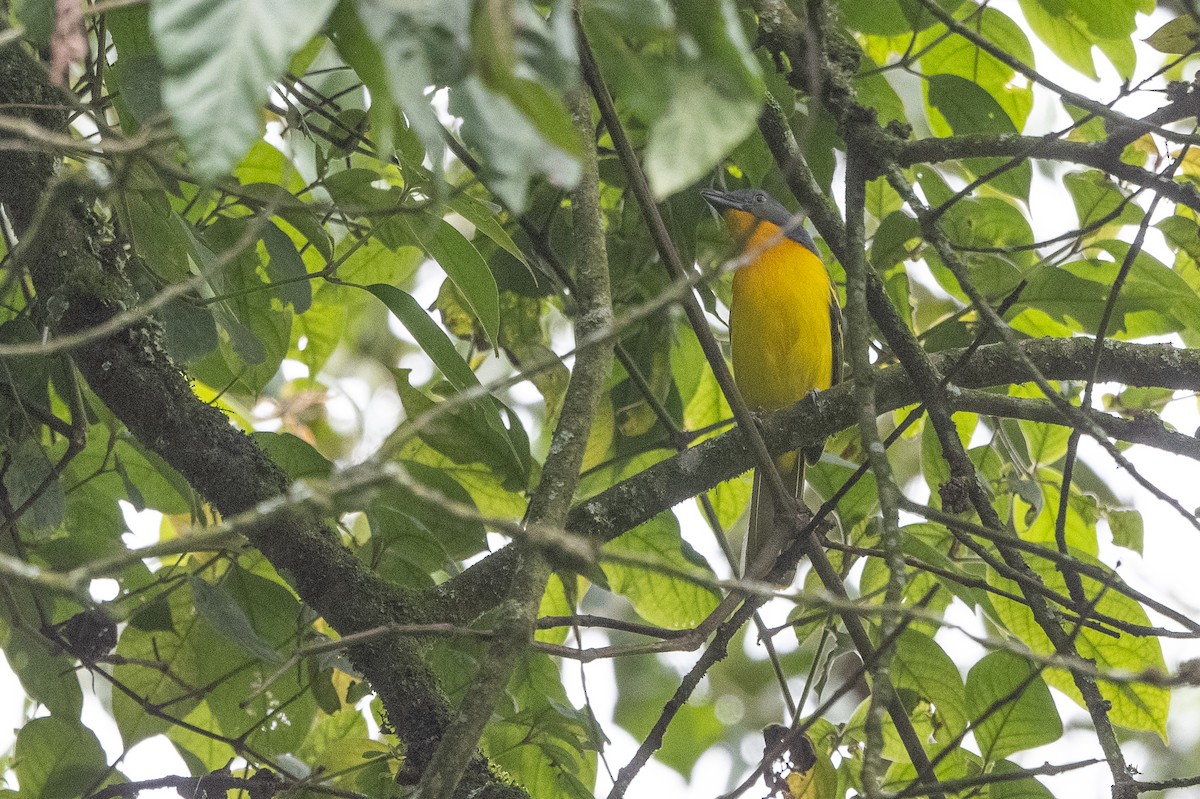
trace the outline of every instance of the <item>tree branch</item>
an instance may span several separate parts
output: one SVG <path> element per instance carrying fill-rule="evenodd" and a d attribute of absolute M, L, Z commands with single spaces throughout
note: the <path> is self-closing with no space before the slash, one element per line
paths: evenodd
<path fill-rule="evenodd" d="M 753 467 L 755 463 L 738 433 L 733 431 L 700 443 L 680 455 L 664 460 L 575 507 L 568 518 L 567 529 L 606 541 L 689 498 Z M 1154 386 L 1200 392 L 1200 350 L 1182 349 L 1160 344 L 1149 345 L 1107 341 L 1098 379 L 1134 386 Z M 773 455 L 810 445 L 855 423 L 857 419 L 853 396 L 853 383 L 845 383 L 764 418 L 761 427 Z M 1050 380 L 1086 380 L 1092 339 L 1031 339 L 1020 344 L 1021 352 Z M 1031 378 L 1022 361 L 1001 343 L 981 347 L 956 375 L 954 386 L 980 388 L 1025 383 Z M 882 414 L 922 400 L 912 378 L 899 368 L 880 369 L 877 387 L 877 408 Z M 931 367 L 942 372 L 954 363 L 960 351 L 948 351 L 930 356 Z"/>
<path fill-rule="evenodd" d="M 436 799 L 451 799 L 465 763 L 469 760 L 520 657 L 527 651 L 550 569 L 543 555 L 527 542 L 518 542 L 509 548 L 518 558 L 508 598 L 498 610 L 494 640 L 423 778 L 417 793 Z M 577 351 L 575 364 L 539 483 L 529 505 L 528 524 L 533 527 L 561 528 L 565 522 L 578 479 L 597 404 L 613 367 L 613 340 L 607 339 Z M 612 326 L 613 318 L 591 103 L 582 87 L 571 96 L 571 113 L 581 144 L 581 178 L 571 197 L 577 281 L 574 333 L 576 342 L 588 341 L 593 335 Z"/>
<path fill-rule="evenodd" d="M 88 340 L 73 351 L 74 362 L 95 393 L 140 442 L 172 466 L 225 517 L 235 515 L 286 492 L 291 480 L 249 437 L 232 426 L 220 410 L 196 398 L 186 378 L 165 352 L 157 325 L 144 320 L 102 337 Z M 60 313 L 47 313 L 56 334 L 92 329 L 138 301 L 118 261 L 100 244 L 101 232 L 83 197 L 92 190 L 85 186 L 54 179 L 59 159 L 51 152 L 5 147 L 0 143 L 0 199 L 21 239 L 20 266 L 29 272 L 42 308 L 65 309 Z M 246 534 L 278 571 L 289 575 L 302 599 L 343 635 L 397 623 L 423 623 L 419 596 L 382 581 L 365 567 L 320 519 L 291 508 L 247 529 Z M 371 683 L 387 710 L 389 723 L 406 746 L 403 779 L 413 780 L 423 771 L 448 722 L 449 710 L 435 677 L 422 660 L 417 642 L 396 637 L 373 640 L 351 649 L 350 657 Z M 66 133 L 62 99 L 48 82 L 45 71 L 16 44 L 0 47 L 0 106 L 24 110 L 41 128 Z M 475 770 L 472 783 L 482 787 L 492 779 L 485 769 Z"/>

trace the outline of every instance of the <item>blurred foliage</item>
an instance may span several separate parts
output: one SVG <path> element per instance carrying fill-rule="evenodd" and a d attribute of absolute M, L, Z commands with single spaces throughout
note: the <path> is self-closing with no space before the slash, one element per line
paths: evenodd
<path fill-rule="evenodd" d="M 217 405 L 294 480 L 322 482 L 370 456 L 402 465 L 411 483 L 375 491 L 334 518 L 346 548 L 388 582 L 416 591 L 446 582 L 495 546 L 489 535 L 522 520 L 567 389 L 574 309 L 571 201 L 582 153 L 564 98 L 583 90 L 579 36 L 585 36 L 679 253 L 707 270 L 729 257 L 729 241 L 696 190 L 760 185 L 797 207 L 755 122 L 769 94 L 779 103 L 818 182 L 837 199 L 846 139 L 799 64 L 769 44 L 778 7 L 768 0 L 582 0 L 411 0 L 162 0 L 148 4 L 85 3 L 90 58 L 72 69 L 79 148 L 62 170 L 88 182 L 141 297 L 193 282 L 155 312 L 166 346 L 202 401 Z M 311 781 L 301 794 L 392 795 L 403 756 L 351 665 L 335 650 L 290 660 L 299 649 L 337 637 L 258 552 L 215 549 L 134 561 L 115 572 L 116 597 L 101 603 L 120 631 L 113 645 L 84 653 L 62 629 L 86 609 L 80 599 L 6 579 L 0 609 L 0 640 L 26 695 L 26 717 L 4 762 L 9 784 L 27 797 L 78 797 L 124 779 L 81 715 L 83 691 L 98 695 L 128 748 L 163 734 L 196 776 L 228 767 Z M 814 62 L 853 51 L 850 86 L 878 123 L 924 138 L 1043 136 L 1058 142 L 1099 142 L 1121 127 L 1073 107 L 1055 91 L 1056 74 L 1119 75 L 1123 94 L 1188 91 L 1162 77 L 1192 75 L 1196 23 L 1184 14 L 1135 47 L 1134 32 L 1154 1 L 1023 0 L 1017 5 L 955 0 L 832 2 L 827 41 L 808 40 Z M 949 156 L 903 170 L 939 219 L 976 289 L 995 306 L 1018 289 L 1004 316 L 1020 338 L 1096 335 L 1200 341 L 1200 250 L 1197 208 L 1163 202 L 1154 218 L 1155 252 L 1130 249 L 1150 192 L 1091 164 L 947 148 Z M 1059 741 L 1064 728 L 1050 690 L 1081 700 L 1067 673 L 1046 663 L 1053 650 L 987 541 L 968 553 L 934 520 L 904 526 L 909 582 L 901 608 L 920 612 L 896 642 L 890 676 L 942 779 L 978 778 L 985 797 L 1049 795 L 1032 776 L 987 786 L 987 776 L 1019 770 L 1008 757 Z M 201 496 L 102 406 L 64 356 L 31 354 L 0 360 L 1 551 L 36 568 L 64 572 L 124 554 L 153 527 L 166 542 L 218 521 Z M 731 413 L 671 292 L 608 127 L 596 141 L 620 353 L 589 437 L 579 498 L 597 494 L 729 426 Z M 1168 671 L 1142 601 L 1123 591 L 1113 544 L 1138 553 L 1156 535 L 1084 462 L 1063 490 L 1070 429 L 1041 422 L 957 413 L 958 430 L 1010 533 L 1088 566 L 1086 624 L 1072 608 L 1062 621 L 1096 669 L 1125 676 Z M 730 564 L 706 560 L 716 534 L 737 542 L 750 489 L 742 477 L 716 486 L 684 513 L 663 513 L 610 542 L 596 583 L 556 576 L 542 604 L 547 615 L 612 616 L 637 631 L 691 629 L 716 608 Z M 482 751 L 536 799 L 592 797 L 606 736 L 590 706 L 565 689 L 562 663 L 530 651 L 483 735 Z M 837 616 L 798 593 L 779 641 L 778 671 L 808 704 L 849 684 L 848 696 L 807 728 L 816 769 L 767 763 L 780 796 L 835 797 L 861 794 L 868 700 Z M 786 718 L 775 675 L 753 633 L 738 636 L 667 730 L 657 761 L 687 778 L 709 749 L 725 750 L 737 781 L 763 754 L 761 729 Z M 897 312 L 929 353 L 966 345 L 987 332 L 954 273 L 924 238 L 912 211 L 885 182 L 868 187 L 868 253 Z M 837 501 L 831 556 L 867 609 L 880 605 L 890 574 L 881 554 L 876 478 L 868 473 Z M 643 741 L 680 683 L 679 659 L 643 653 L 617 659 L 614 723 Z M 889 449 L 898 484 L 940 508 L 949 471 L 933 428 L 920 420 Z M 1101 679 L 1113 725 L 1165 736 L 1171 690 L 1159 684 Z M 51 307 L 5 259 L 0 344 L 38 343 Z M 857 434 L 843 430 L 809 472 L 811 505 L 835 495 L 862 460 Z M 1102 397 L 1108 411 L 1143 421 L 1180 399 L 1168 388 L 1115 386 Z M 465 687 L 480 650 L 466 639 L 431 646 L 429 656 L 449 696 Z M 949 606 L 985 619 L 993 652 L 963 657 L 938 630 Z M 30 47 L 52 48 L 55 3 L 21 0 L 9 12 Z M 1176 141 L 1150 134 L 1116 149 L 1113 162 L 1159 168 L 1183 154 Z M 902 789 L 916 772 L 890 720 L 884 722 L 885 789 Z M 697 286 L 717 337 L 725 338 L 730 276 L 724 273 Z M 1053 558 L 1027 557 L 1052 598 L 1071 592 Z M 592 630 L 585 643 L 637 649 L 644 637 Z M 987 43 L 986 47 L 937 21 L 935 7 Z M 1197 173 L 1190 160 L 1167 182 L 1191 186 Z M 1030 384 L 999 391 L 1021 401 L 1042 397 Z M 817 578 L 802 568 L 799 587 L 823 597 Z M 82 145 L 84 138 L 117 145 L 109 156 Z M 576 645 L 562 628 L 538 638 Z M 1062 395 L 1078 402 L 1082 384 L 1063 384 Z M 824 248 L 837 283 L 845 275 Z M 895 361 L 881 341 L 877 361 Z"/>

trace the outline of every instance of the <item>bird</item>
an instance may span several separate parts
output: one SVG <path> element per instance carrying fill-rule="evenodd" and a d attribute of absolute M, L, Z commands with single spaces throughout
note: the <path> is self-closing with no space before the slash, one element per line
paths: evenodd
<path fill-rule="evenodd" d="M 751 410 L 762 412 L 790 406 L 815 391 L 825 390 L 842 381 L 842 339 L 841 312 L 837 293 L 810 234 L 804 228 L 801 219 L 760 188 L 729 190 L 704 189 L 700 196 L 721 215 L 745 262 L 734 272 L 729 320 L 733 375 L 738 388 Z M 769 493 L 764 490 L 761 474 L 756 472 L 753 482 L 748 533 L 743 557 L 747 568 L 770 540 L 774 531 L 775 509 Z M 774 460 L 787 488 L 799 499 L 803 493 L 805 465 L 817 463 L 824 448 L 824 441 L 779 456 Z"/>

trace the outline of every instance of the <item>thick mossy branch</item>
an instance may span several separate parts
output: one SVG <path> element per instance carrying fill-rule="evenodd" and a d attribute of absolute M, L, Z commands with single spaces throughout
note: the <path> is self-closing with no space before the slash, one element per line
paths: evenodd
<path fill-rule="evenodd" d="M 566 529 L 599 542 L 610 540 L 672 507 L 754 467 L 754 461 L 739 432 L 735 430 L 705 441 L 674 457 L 665 460 L 573 507 Z M 1200 350 L 1185 350 L 1166 345 L 1145 345 L 1106 341 L 1099 379 L 1134 386 L 1150 386 L 1200 392 Z M 811 445 L 857 422 L 853 383 L 845 383 L 763 418 L 762 431 L 774 455 Z M 1029 340 L 1022 344 L 1023 353 L 1051 380 L 1084 380 L 1088 374 L 1088 361 L 1093 345 L 1091 338 Z M 1029 376 L 1021 362 L 1004 344 L 981 346 L 955 374 L 953 385 L 965 388 L 986 388 L 1028 382 Z M 905 370 L 891 367 L 879 370 L 876 397 L 878 411 L 884 414 L 922 401 L 922 396 Z M 476 579 L 497 580 L 512 569 L 511 553 L 504 549 L 467 570 L 455 580 L 468 586 Z M 956 350 L 930 355 L 931 366 L 942 374 L 954 367 L 963 352 Z M 975 393 L 962 398 L 962 410 L 970 410 L 978 404 Z M 1144 431 L 1130 430 L 1137 438 L 1153 446 L 1155 436 Z M 957 395 L 952 386 L 946 393 L 951 408 L 958 409 Z M 1047 410 L 1041 417 L 1048 421 L 1062 420 Z M 1169 441 L 1171 452 L 1179 449 L 1178 441 Z"/>
<path fill-rule="evenodd" d="M 73 349 L 74 362 L 97 396 L 144 446 L 161 456 L 224 516 L 236 515 L 285 492 L 290 480 L 271 459 L 217 409 L 195 397 L 186 377 L 165 353 L 157 326 L 143 322 Z M 57 334 L 90 328 L 137 301 L 112 249 L 103 247 L 104 233 L 76 187 L 54 175 L 61 157 L 10 135 L 0 137 L 0 200 L 20 237 L 19 266 L 32 277 L 41 320 Z M 395 623 L 425 622 L 423 599 L 378 579 L 345 547 L 323 520 L 294 511 L 276 515 L 247 531 L 250 539 L 281 573 L 289 574 L 300 596 L 342 635 Z M 406 746 L 405 773 L 415 780 L 429 760 L 449 720 L 448 706 L 416 643 L 397 636 L 354 647 L 350 656 L 381 698 L 392 727 Z M 65 113 L 52 110 L 64 105 L 40 66 L 16 43 L 0 48 L 0 105 L 11 114 L 22 114 L 50 132 L 65 134 Z M 484 766 L 471 772 L 471 788 L 498 787 Z"/>

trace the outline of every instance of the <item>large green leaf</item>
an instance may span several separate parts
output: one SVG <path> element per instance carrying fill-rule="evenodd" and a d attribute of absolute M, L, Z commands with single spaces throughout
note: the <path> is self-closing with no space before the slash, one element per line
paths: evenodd
<path fill-rule="evenodd" d="M 994 762 L 1013 753 L 1056 741 L 1062 736 L 1063 726 L 1048 688 L 1035 667 L 1028 660 L 1010 652 L 999 650 L 989 654 L 971 668 L 966 681 L 967 708 L 973 723 L 973 732 L 986 762 Z"/>
<path fill-rule="evenodd" d="M 30 438 L 24 438 L 14 444 L 5 441 L 5 446 L 8 463 L 3 475 L 3 482 L 8 501 L 13 509 L 23 509 L 22 515 L 16 519 L 18 529 L 28 536 L 48 536 L 56 530 L 63 520 L 65 499 L 64 489 L 54 466 L 37 440 Z"/>
<path fill-rule="evenodd" d="M 201 579 L 193 577 L 189 580 L 197 613 L 203 618 L 224 638 L 257 659 L 276 664 L 282 662 L 282 657 L 262 638 L 256 633 L 244 612 L 227 592 L 220 585 L 214 586 Z"/>
<path fill-rule="evenodd" d="M 579 179 L 580 167 L 573 150 L 565 150 L 546 140 L 524 111 L 509 96 L 492 90 L 475 76 L 469 76 L 451 91 L 451 110 L 464 118 L 462 133 L 465 142 L 481 153 L 482 176 L 489 189 L 511 209 L 520 213 L 527 207 L 530 180 L 536 176 L 544 176 L 554 185 L 565 189 L 573 187 Z"/>
<path fill-rule="evenodd" d="M 702 0 L 691 4 L 678 20 L 700 52 L 682 58 L 672 79 L 672 93 L 664 112 L 653 121 L 645 153 L 646 174 L 655 196 L 664 198 L 694 183 L 706 174 L 730 151 L 756 128 L 765 88 L 759 65 L 752 55 L 732 0 Z"/>
<path fill-rule="evenodd" d="M 470 367 L 458 352 L 446 334 L 407 292 L 390 285 L 374 284 L 363 287 L 381 300 L 405 327 L 454 388 L 460 391 L 470 389 L 479 385 L 479 381 Z"/>
<path fill-rule="evenodd" d="M 170 707 L 173 718 L 185 716 L 202 701 L 202 697 L 190 690 L 190 686 L 207 685 L 237 665 L 236 657 L 230 657 L 232 647 L 224 645 L 209 652 L 196 628 L 197 624 L 189 590 L 174 590 L 148 604 L 132 617 L 119 638 L 116 653 L 123 660 L 113 668 L 113 677 L 132 692 L 131 696 L 122 691 L 113 691 L 112 712 L 125 745 L 130 746 L 153 735 L 165 732 L 172 726 L 167 720 L 147 713 L 140 699 L 160 707 Z"/>
<path fill-rule="evenodd" d="M 373 73 L 363 76 L 373 90 L 382 90 L 403 113 L 431 157 L 435 169 L 440 171 L 444 147 L 442 126 L 426 94 L 429 86 L 443 87 L 458 82 L 466 75 L 469 65 L 469 37 L 470 3 L 465 0 L 414 0 L 401 4 L 379 0 L 362 0 L 355 5 L 361 25 L 348 45 L 368 39 L 374 43 L 379 59 L 371 63 Z M 342 35 L 350 33 L 350 22 L 343 20 Z M 351 48 L 343 47 L 344 54 Z"/>
<path fill-rule="evenodd" d="M 528 478 L 529 452 L 515 449 L 514 437 L 501 418 L 501 413 L 519 428 L 519 421 L 502 405 L 492 397 L 486 396 L 467 402 L 458 402 L 454 399 L 446 400 L 450 404 L 428 417 L 424 416 L 438 409 L 439 403 L 409 384 L 407 370 L 394 370 L 396 386 L 408 417 L 414 421 L 414 433 L 428 445 L 460 464 L 484 464 L 494 471 L 506 484 L 515 487 L 524 485 Z"/>
<path fill-rule="evenodd" d="M 214 385 L 234 384 L 247 393 L 256 394 L 273 379 L 290 345 L 293 313 L 279 304 L 260 275 L 260 259 L 255 247 L 247 245 L 248 228 L 245 220 L 223 217 L 205 230 L 205 240 L 217 253 L 205 247 L 199 251 L 213 292 L 224 298 L 209 306 L 225 336 L 216 353 L 199 361 L 193 368 L 197 375 Z M 215 380 L 212 369 L 227 369 L 227 374 L 216 373 Z"/>
<path fill-rule="evenodd" d="M 1083 24 L 1075 15 L 1067 13 L 1060 2 L 1047 2 L 1043 0 L 1020 0 L 1021 10 L 1032 31 L 1066 64 L 1094 81 L 1098 78 L 1092 53 L 1095 40 Z"/>
<path fill-rule="evenodd" d="M 75 662 L 73 658 L 57 650 L 56 646 L 42 636 L 20 629 L 12 629 L 4 643 L 4 654 L 10 667 L 17 676 L 28 697 L 46 707 L 56 719 L 79 719 L 83 703 L 82 691 L 74 670 Z M 5 612 L 5 622 L 11 621 Z"/>
<path fill-rule="evenodd" d="M 588 711 L 575 709 L 568 701 L 555 663 L 543 654 L 531 654 L 522 659 L 513 673 L 508 692 L 513 707 L 498 707 L 497 714 L 500 718 L 487 727 L 481 745 L 494 761 L 521 782 L 531 796 L 548 799 L 592 799 L 596 772 L 596 752 L 600 747 L 599 734 Z"/>
<path fill-rule="evenodd" d="M 1072 172 L 1064 176 L 1064 183 L 1070 193 L 1075 206 L 1081 228 L 1092 228 L 1108 217 L 1115 215 L 1102 229 L 1089 231 L 1094 238 L 1110 231 L 1115 231 L 1122 225 L 1139 224 L 1143 215 L 1141 208 L 1105 174 L 1097 170 L 1091 170 L 1080 173 Z"/>
<path fill-rule="evenodd" d="M 929 636 L 908 628 L 900 636 L 897 642 L 891 668 L 892 684 L 898 689 L 912 689 L 935 707 L 938 720 L 944 725 L 945 731 L 940 734 L 952 739 L 967 727 L 967 708 L 963 681 L 954 663 L 942 648 Z"/>
<path fill-rule="evenodd" d="M 33 799 L 73 799 L 86 793 L 103 779 L 108 769 L 105 755 L 94 732 L 76 721 L 52 716 L 29 720 L 18 732 L 15 747 L 14 770 L 21 787 L 21 796 Z"/>
<path fill-rule="evenodd" d="M 491 342 L 496 342 L 499 338 L 500 312 L 498 287 L 486 263 L 472 244 L 454 227 L 438 216 L 421 221 L 410 223 L 409 227 L 414 237 L 431 257 L 439 264 L 459 291 L 471 312 Z"/>
<path fill-rule="evenodd" d="M 713 591 L 672 575 L 655 570 L 653 565 L 642 566 L 603 562 L 602 567 L 612 589 L 630 600 L 641 617 L 654 624 L 675 629 L 682 629 L 696 625 L 716 608 L 718 599 Z M 702 578 L 712 578 L 712 571 L 698 566 L 685 555 L 678 522 L 672 513 L 665 512 L 627 532 L 605 545 L 604 552 L 642 558 L 676 572 L 693 573 Z"/>
<path fill-rule="evenodd" d="M 267 100 L 270 83 L 280 77 L 293 54 L 321 29 L 337 0 L 165 0 L 151 5 L 150 24 L 163 66 L 163 98 L 190 153 L 192 169 L 199 176 L 212 180 L 231 171 L 262 131 L 261 105 Z"/>
<path fill-rule="evenodd" d="M 940 114 L 957 136 L 982 133 L 1017 134 L 1018 128 L 1009 111 L 983 88 L 971 81 L 956 75 L 934 75 L 929 78 L 927 86 L 928 101 L 936 123 L 936 114 Z M 967 165 L 976 175 L 989 174 L 995 170 L 1005 170 L 990 179 L 991 185 L 1019 198 L 1028 200 L 1032 176 L 1032 164 L 1027 158 L 974 158 L 965 160 Z"/>
<path fill-rule="evenodd" d="M 479 384 L 475 374 L 454 348 L 449 338 L 410 295 L 392 286 L 375 284 L 364 287 L 381 300 L 405 326 L 430 357 L 455 390 L 460 391 L 477 388 Z M 503 449 L 503 460 L 506 466 L 502 474 L 512 485 L 525 484 L 528 479 L 530 464 L 529 442 L 522 425 L 517 417 L 499 401 L 491 397 L 484 397 L 474 401 L 482 409 L 471 413 L 482 413 L 488 429 L 498 437 L 507 438 L 508 444 Z M 417 396 L 410 396 L 410 400 L 417 401 Z M 423 406 L 421 410 L 428 410 L 430 406 Z"/>
<path fill-rule="evenodd" d="M 955 76 L 974 84 L 991 98 L 1007 115 L 1017 131 L 1023 130 L 1033 104 L 1033 89 L 1023 77 L 1017 78 L 1015 70 L 983 49 L 956 35 L 948 35 L 945 26 L 938 25 L 925 30 L 917 37 L 916 46 L 922 54 L 919 62 L 926 76 Z M 1036 67 L 1033 50 L 1023 30 L 1008 16 L 994 7 L 977 8 L 965 3 L 956 14 L 960 17 L 969 12 L 976 15 L 968 24 L 972 30 L 982 35 L 1011 57 L 1032 68 Z M 931 120 L 935 133 L 943 136 L 947 131 L 936 118 Z"/>

